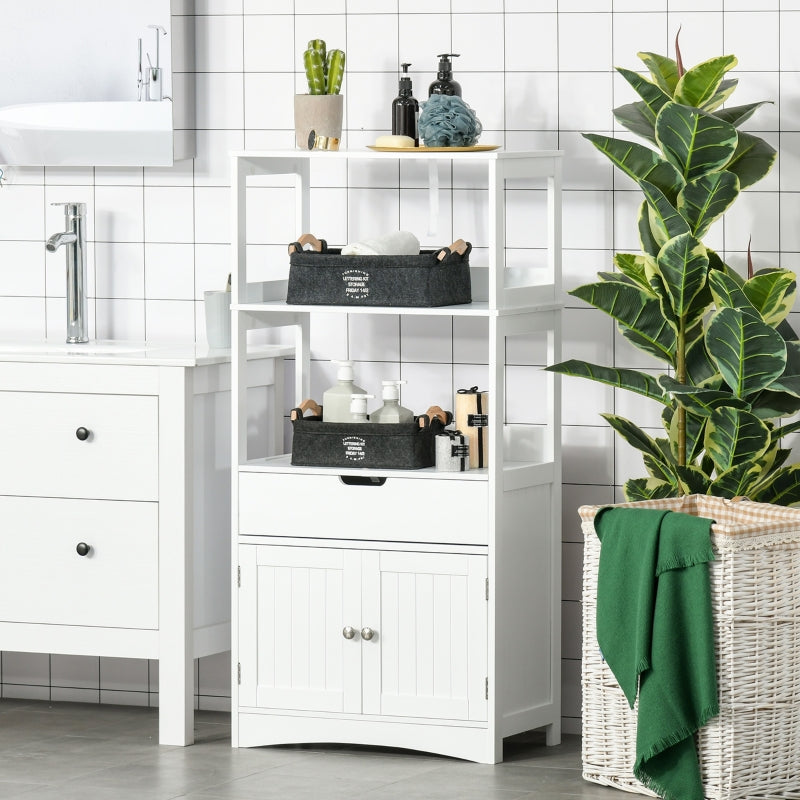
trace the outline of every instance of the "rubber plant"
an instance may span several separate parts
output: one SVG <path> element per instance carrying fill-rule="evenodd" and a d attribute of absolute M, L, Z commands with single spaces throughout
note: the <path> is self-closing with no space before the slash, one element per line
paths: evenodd
<path fill-rule="evenodd" d="M 662 375 L 571 360 L 547 367 L 553 372 L 590 379 L 652 399 L 662 406 L 663 435 L 652 435 L 627 418 L 611 413 L 601 415 L 624 440 L 642 453 L 647 476 L 627 480 L 623 489 L 629 501 L 701 493 L 788 505 L 800 503 L 800 465 L 785 466 L 790 452 L 780 446 L 783 436 L 800 429 L 800 422 L 786 419 L 800 411 L 800 342 L 786 319 L 796 294 L 796 274 L 780 267 L 754 271 L 748 243 L 748 275 L 741 276 L 703 241 L 712 224 L 731 208 L 741 191 L 766 176 L 777 154 L 762 138 L 738 129 L 763 103 L 724 107 L 738 82 L 727 74 L 738 64 L 734 55 L 716 57 L 684 70 L 676 39 L 676 60 L 649 52 L 638 53 L 650 75 L 617 68 L 641 99 L 613 110 L 618 123 L 646 140 L 647 144 L 587 133 L 583 136 L 640 186 L 643 196 L 637 223 L 641 252 L 614 255 L 615 272 L 598 272 L 598 280 L 569 292 L 611 316 L 628 341 L 667 366 Z"/>

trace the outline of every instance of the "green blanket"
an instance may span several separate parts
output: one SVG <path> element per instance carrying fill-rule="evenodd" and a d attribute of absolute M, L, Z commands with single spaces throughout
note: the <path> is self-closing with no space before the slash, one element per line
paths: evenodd
<path fill-rule="evenodd" d="M 694 733 L 719 712 L 718 703 L 708 562 L 714 558 L 710 540 L 710 520 L 662 510 L 634 508 L 604 508 L 595 517 L 595 529 L 601 542 L 597 590 L 597 639 L 602 653 L 632 708 L 639 693 L 635 776 L 646 786 L 667 800 L 704 800 Z"/>

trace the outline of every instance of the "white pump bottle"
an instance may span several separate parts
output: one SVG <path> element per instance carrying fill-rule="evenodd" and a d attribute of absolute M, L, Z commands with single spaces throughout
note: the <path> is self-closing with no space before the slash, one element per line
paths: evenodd
<path fill-rule="evenodd" d="M 399 423 L 412 422 L 414 418 L 413 412 L 399 404 L 399 386 L 407 382 L 398 380 L 396 381 L 382 381 L 383 390 L 382 395 L 384 403 L 382 407 L 378 409 L 370 415 L 370 421 L 382 423 Z"/>
<path fill-rule="evenodd" d="M 337 383 L 324 392 L 322 400 L 323 412 L 323 422 L 351 422 L 350 405 L 352 394 L 364 394 L 365 390 L 354 384 L 353 361 L 333 361 L 338 365 L 337 378 Z"/>

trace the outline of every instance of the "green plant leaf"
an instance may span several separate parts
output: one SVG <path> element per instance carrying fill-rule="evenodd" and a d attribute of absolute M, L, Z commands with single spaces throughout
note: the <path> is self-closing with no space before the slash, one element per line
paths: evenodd
<path fill-rule="evenodd" d="M 677 496 L 676 488 L 671 484 L 664 481 L 653 478 L 639 478 L 635 479 L 630 479 L 625 482 L 623 489 L 625 497 L 628 502 L 633 502 L 645 500 L 664 499 Z"/>
<path fill-rule="evenodd" d="M 708 351 L 727 384 L 737 397 L 745 398 L 767 387 L 784 372 L 787 357 L 786 344 L 782 337 L 756 315 L 734 308 L 722 308 L 712 317 L 706 332 L 706 344 Z"/>
<path fill-rule="evenodd" d="M 651 229 L 649 210 L 649 205 L 645 199 L 640 206 L 638 220 L 638 227 L 641 247 L 644 254 L 652 259 L 656 258 L 661 246 L 656 240 Z"/>
<path fill-rule="evenodd" d="M 800 398 L 800 342 L 796 341 L 789 341 L 785 343 L 786 345 L 786 364 L 783 373 L 770 384 L 769 391 L 775 391 L 784 392 L 796 397 Z"/>
<path fill-rule="evenodd" d="M 726 73 L 738 64 L 736 56 L 718 56 L 703 62 L 687 70 L 680 78 L 673 93 L 674 101 L 688 106 L 702 107 L 714 98 Z"/>
<path fill-rule="evenodd" d="M 677 476 L 680 483 L 683 494 L 706 494 L 711 484 L 711 480 L 699 467 L 689 465 L 676 467 Z"/>
<path fill-rule="evenodd" d="M 584 132 L 583 136 L 587 139 L 616 166 L 635 181 L 647 180 L 660 188 L 671 201 L 675 201 L 678 192 L 684 183 L 684 179 L 673 164 L 661 157 L 659 153 L 639 143 Z"/>
<path fill-rule="evenodd" d="M 649 455 L 658 462 L 667 465 L 664 455 L 655 440 L 640 428 L 628 419 L 614 414 L 605 413 L 601 415 L 623 439 L 636 449 Z"/>
<path fill-rule="evenodd" d="M 656 121 L 656 135 L 658 143 L 667 159 L 675 166 L 683 178 L 688 181 L 723 168 L 731 161 L 737 148 L 738 136 L 736 128 L 714 116 L 687 105 L 668 103 L 660 111 Z"/>
<path fill-rule="evenodd" d="M 620 272 L 632 281 L 644 291 L 652 294 L 652 290 L 648 281 L 646 273 L 646 265 L 648 261 L 653 261 L 653 258 L 645 254 L 616 253 L 613 260 L 615 265 Z"/>
<path fill-rule="evenodd" d="M 735 308 L 748 310 L 754 313 L 758 311 L 744 292 L 744 284 L 728 272 L 718 271 L 709 272 L 708 283 L 715 303 L 718 309 L 725 308 Z"/>
<path fill-rule="evenodd" d="M 650 121 L 646 104 L 642 101 L 638 101 L 633 103 L 623 105 L 616 108 L 613 113 L 615 118 L 623 127 L 649 141 L 654 144 L 656 144 L 654 128 L 654 123 Z"/>
<path fill-rule="evenodd" d="M 722 474 L 738 463 L 757 461 L 767 450 L 771 441 L 769 429 L 765 423 L 747 411 L 726 407 L 713 409 L 706 425 L 704 444 L 705 451 L 713 460 L 718 474 Z"/>
<path fill-rule="evenodd" d="M 640 185 L 649 206 L 649 214 L 650 228 L 658 245 L 662 246 L 669 240 L 681 234 L 690 232 L 690 227 L 686 220 L 682 217 L 660 189 L 646 180 L 641 180 Z"/>
<path fill-rule="evenodd" d="M 659 359 L 673 365 L 675 346 L 675 334 L 662 315 L 658 301 L 637 288 L 620 283 L 607 283 L 601 282 L 578 287 L 568 293 L 577 297 L 608 314 L 618 322 L 623 335 L 638 347 Z"/>
<path fill-rule="evenodd" d="M 733 203 L 739 195 L 739 181 L 736 175 L 726 170 L 703 175 L 688 182 L 678 194 L 677 209 L 690 226 L 691 233 L 698 238 L 705 236 L 712 223 L 720 217 Z"/>
<path fill-rule="evenodd" d="M 675 60 L 669 58 L 655 53 L 643 51 L 637 53 L 637 57 L 643 62 L 650 72 L 655 82 L 661 89 L 672 97 L 679 80 L 679 74 L 677 64 Z"/>
<path fill-rule="evenodd" d="M 773 431 L 773 438 L 778 439 L 799 431 L 800 431 L 800 419 L 779 427 Z"/>
<path fill-rule="evenodd" d="M 716 113 L 720 106 L 730 98 L 738 84 L 738 79 L 734 78 L 730 78 L 722 81 L 714 95 L 710 100 L 702 105 L 703 110 Z"/>
<path fill-rule="evenodd" d="M 684 417 L 685 425 L 686 459 L 687 464 L 691 463 L 702 453 L 706 418 L 687 411 Z M 678 405 L 665 407 L 662 413 L 662 422 L 669 435 L 670 452 L 676 464 L 679 456 L 678 451 L 679 434 L 678 429 L 679 415 L 675 413 Z"/>
<path fill-rule="evenodd" d="M 674 397 L 676 402 L 684 407 L 693 414 L 702 417 L 709 417 L 714 410 L 721 407 L 735 407 L 742 410 L 749 410 L 748 402 L 740 398 L 733 397 L 729 391 L 713 389 L 704 389 L 693 385 L 680 383 L 670 376 L 666 375 L 660 375 L 657 381 L 663 390 Z"/>
<path fill-rule="evenodd" d="M 709 262 L 703 243 L 688 233 L 684 233 L 672 238 L 662 247 L 657 258 L 658 270 L 663 278 L 665 287 L 668 293 L 673 311 L 678 318 L 685 317 L 693 300 L 702 291 L 707 278 Z"/>
<path fill-rule="evenodd" d="M 788 467 L 784 467 L 776 471 L 764 485 L 760 487 L 755 499 L 760 502 L 770 503 L 786 506 L 800 504 L 800 465 L 793 465 Z"/>
<path fill-rule="evenodd" d="M 721 383 L 721 376 L 718 372 L 714 363 L 707 351 L 704 338 L 700 336 L 687 348 L 686 357 L 686 367 L 687 381 L 691 384 L 697 386 L 704 386 L 718 378 Z"/>
<path fill-rule="evenodd" d="M 745 189 L 763 178 L 769 172 L 777 157 L 777 151 L 764 140 L 744 131 L 739 132 L 737 147 L 730 161 L 726 166 L 727 170 L 734 173 L 739 177 L 740 189 Z"/>
<path fill-rule="evenodd" d="M 796 290 L 796 277 L 792 271 L 775 269 L 777 270 L 761 271 L 745 282 L 743 289 L 744 293 L 755 308 L 759 311 L 765 322 L 775 327 L 788 316 L 794 305 Z"/>
<path fill-rule="evenodd" d="M 711 484 L 708 494 L 729 499 L 740 496 L 749 497 L 750 489 L 758 484 L 762 476 L 761 466 L 743 462 L 736 465 L 716 478 Z"/>
<path fill-rule="evenodd" d="M 751 412 L 761 419 L 766 420 L 792 416 L 800 410 L 800 400 L 794 395 L 784 392 L 766 390 L 759 393 L 751 403 Z"/>
<path fill-rule="evenodd" d="M 667 403 L 668 399 L 654 376 L 650 374 L 631 369 L 613 368 L 574 359 L 570 359 L 555 365 L 547 366 L 544 370 L 574 377 L 582 377 L 617 388 L 624 389 L 654 400 L 663 404 Z"/>
<path fill-rule="evenodd" d="M 760 106 L 769 103 L 773 101 L 760 101 L 758 102 L 743 105 L 718 109 L 713 112 L 715 116 L 737 127 L 750 118 L 753 114 Z"/>

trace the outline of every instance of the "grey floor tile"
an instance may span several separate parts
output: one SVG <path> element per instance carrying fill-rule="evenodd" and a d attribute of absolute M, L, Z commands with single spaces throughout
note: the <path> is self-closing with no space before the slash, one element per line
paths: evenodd
<path fill-rule="evenodd" d="M 235 749 L 230 746 L 230 718 L 226 713 L 205 711 L 195 714 L 195 746 L 183 748 L 158 746 L 158 709 L 73 703 L 54 703 L 2 699 L 0 707 L 0 800 L 245 800 L 352 800 L 556 800 L 619 798 L 619 791 L 591 784 L 581 778 L 580 737 L 566 735 L 561 746 L 547 748 L 540 731 L 513 737 L 505 742 L 503 763 L 491 766 L 405 750 L 344 745 L 290 745 Z"/>

